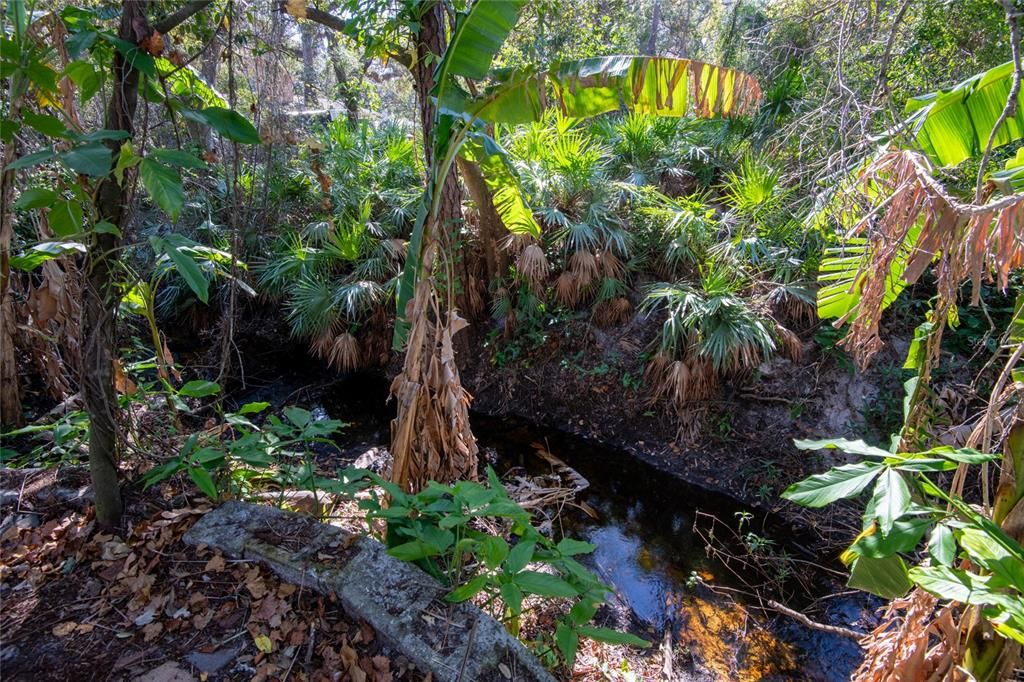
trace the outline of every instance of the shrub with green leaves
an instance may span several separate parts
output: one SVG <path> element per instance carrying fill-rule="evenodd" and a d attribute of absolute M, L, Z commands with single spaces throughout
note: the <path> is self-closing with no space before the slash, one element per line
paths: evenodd
<path fill-rule="evenodd" d="M 415 564 L 452 589 L 446 598 L 453 603 L 473 599 L 502 620 L 513 634 L 519 635 L 521 617 L 532 598 L 568 600 L 573 604 L 566 613 L 558 617 L 553 635 L 548 632 L 532 644 L 536 653 L 551 665 L 562 659 L 571 670 L 581 636 L 605 642 L 646 647 L 649 643 L 630 634 L 588 624 L 612 590 L 575 558 L 594 551 L 595 545 L 566 537 L 556 542 L 540 533 L 532 524 L 530 514 L 512 500 L 494 471 L 488 468 L 486 484 L 462 480 L 449 487 L 432 481 L 420 492 L 412 495 L 374 473 L 349 468 L 333 486 L 333 491 L 351 494 L 365 490 L 359 505 L 367 511 L 368 521 L 382 520 L 385 530 L 381 537 L 391 555 Z M 507 527 L 509 540 L 484 528 Z"/>
<path fill-rule="evenodd" d="M 1020 482 L 1010 496 L 998 495 L 992 519 L 982 514 L 960 496 L 944 491 L 936 478 L 944 473 L 997 460 L 998 455 L 943 446 L 915 453 L 896 453 L 843 438 L 818 441 L 796 441 L 797 447 L 807 450 L 834 449 L 864 458 L 860 461 L 832 468 L 788 487 L 782 497 L 807 507 L 819 508 L 840 500 L 859 498 L 868 488 L 872 489 L 863 514 L 863 529 L 841 558 L 850 568 L 849 585 L 891 600 L 903 596 L 915 585 L 939 598 L 977 607 L 1000 635 L 1024 645 L 1024 548 L 995 521 L 1003 517 L 1021 498 Z M 1024 440 L 1019 433 L 1007 449 L 1010 461 L 1003 464 L 1019 471 L 1024 463 Z"/>
<path fill-rule="evenodd" d="M 270 408 L 267 402 L 252 402 L 241 406 L 237 411 L 223 414 L 221 427 L 188 435 L 177 456 L 147 472 L 143 479 L 144 485 L 150 487 L 184 471 L 204 495 L 215 501 L 228 492 L 233 496 L 243 495 L 271 483 L 281 487 L 296 487 L 316 492 L 315 465 L 310 450 L 315 443 L 334 445 L 330 439 L 344 424 L 338 420 L 318 419 L 309 411 L 298 407 L 284 407 L 281 418 L 271 413 L 260 426 L 252 421 L 255 416 Z M 221 387 L 209 381 L 193 381 L 185 384 L 174 397 L 181 404 L 182 397 L 203 398 L 219 393 Z"/>

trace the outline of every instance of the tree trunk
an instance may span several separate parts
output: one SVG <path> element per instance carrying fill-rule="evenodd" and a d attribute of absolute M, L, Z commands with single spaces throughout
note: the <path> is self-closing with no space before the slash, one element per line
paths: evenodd
<path fill-rule="evenodd" d="M 505 275 L 508 267 L 507 253 L 500 247 L 500 241 L 505 233 L 505 227 L 493 204 L 493 196 L 478 164 L 466 159 L 459 157 L 457 161 L 459 172 L 473 201 L 477 207 L 479 215 L 479 232 L 486 263 L 486 275 L 488 284 Z"/>
<path fill-rule="evenodd" d="M 660 26 L 661 12 L 661 0 L 653 0 L 652 15 L 650 31 L 647 37 L 646 49 L 645 54 L 649 56 L 653 56 L 657 54 L 657 38 Z"/>
<path fill-rule="evenodd" d="M 96 518 L 102 525 L 115 526 L 120 524 L 122 508 L 117 469 L 118 451 L 118 431 L 115 416 L 117 405 L 113 379 L 114 349 L 116 345 L 115 317 L 117 305 L 117 289 L 115 285 L 115 267 L 119 256 L 120 240 L 112 231 L 93 233 L 86 259 L 86 279 L 82 319 L 83 355 L 82 392 L 90 423 L 89 461 L 96 506 Z M 104 127 L 111 130 L 123 130 L 133 135 L 133 121 L 138 102 L 139 73 L 119 53 L 115 51 L 113 65 L 114 76 L 111 99 L 107 108 Z M 101 181 L 94 204 L 99 218 L 121 228 L 125 212 L 126 193 L 111 174 Z M 146 18 L 147 0 L 124 0 L 118 37 L 136 46 L 151 32 Z M 120 144 L 110 140 L 112 169 L 116 162 Z"/>
<path fill-rule="evenodd" d="M 18 370 L 14 342 L 16 333 L 14 304 L 11 290 L 10 271 L 10 252 L 13 236 L 13 193 L 16 170 L 6 170 L 0 177 L 0 425 L 19 426 L 23 424 Z M 18 120 L 24 78 L 16 77 L 8 94 L 14 94 L 9 115 L 13 120 Z M 6 167 L 15 160 L 16 144 L 13 138 L 4 148 L 2 164 Z"/>
<path fill-rule="evenodd" d="M 349 82 L 342 60 L 340 45 L 333 32 L 328 32 L 328 44 L 331 54 L 331 60 L 337 84 L 337 91 L 344 101 L 346 109 L 346 117 L 348 125 L 353 129 L 358 123 L 359 105 L 355 90 Z"/>
<path fill-rule="evenodd" d="M 203 79 L 210 87 L 215 88 L 224 45 L 220 37 L 220 28 L 217 32 L 202 57 L 200 68 L 200 74 Z M 195 126 L 200 135 L 193 135 L 194 139 L 201 140 L 205 149 L 209 150 L 213 149 L 215 142 L 213 131 L 210 127 L 189 121 L 190 133 L 192 133 L 191 127 Z"/>
<path fill-rule="evenodd" d="M 305 107 L 313 107 L 317 102 L 315 87 L 314 46 L 316 26 L 308 22 L 304 22 L 300 25 L 301 39 L 301 48 L 303 67 L 302 79 L 303 83 L 303 99 Z"/>

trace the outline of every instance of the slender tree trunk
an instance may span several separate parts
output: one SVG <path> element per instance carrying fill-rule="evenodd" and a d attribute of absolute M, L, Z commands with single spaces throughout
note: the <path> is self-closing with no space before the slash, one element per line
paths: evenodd
<path fill-rule="evenodd" d="M 23 421 L 20 393 L 20 386 L 14 340 L 16 334 L 14 305 L 11 287 L 10 268 L 10 251 L 13 238 L 13 194 L 16 170 L 5 170 L 0 177 L 0 425 L 21 426 Z M 9 115 L 14 121 L 19 119 L 25 79 L 18 74 L 11 82 L 8 95 L 13 97 L 10 107 Z M 16 159 L 16 143 L 13 139 L 4 146 L 2 163 L 5 168 Z"/>
<path fill-rule="evenodd" d="M 122 507 L 117 468 L 119 438 L 115 415 L 117 405 L 113 379 L 113 352 L 116 345 L 115 315 L 117 304 L 115 270 L 121 240 L 110 231 L 93 234 L 86 258 L 86 279 L 82 318 L 83 356 L 82 393 L 90 421 L 89 461 L 95 499 L 97 521 L 113 527 L 120 524 Z M 134 132 L 133 121 L 138 102 L 139 73 L 124 59 L 120 52 L 115 52 L 113 66 L 114 75 L 111 99 L 106 112 L 105 129 Z M 98 217 L 120 228 L 125 214 L 126 193 L 111 174 L 101 181 L 94 201 Z M 137 45 L 151 32 L 146 17 L 148 0 L 124 0 L 118 38 Z M 119 143 L 111 140 L 111 163 L 116 165 Z"/>
<path fill-rule="evenodd" d="M 315 36 L 316 26 L 308 22 L 304 22 L 300 24 L 301 40 L 301 49 L 303 65 L 303 98 L 305 107 L 313 107 L 317 102 L 315 90 L 315 77 L 314 58 Z"/>
<path fill-rule="evenodd" d="M 224 46 L 220 36 L 219 28 L 203 56 L 200 67 L 200 74 L 205 82 L 215 89 Z M 212 149 L 215 143 L 213 130 L 207 126 L 189 122 L 201 131 L 201 141 L 206 149 Z"/>
<path fill-rule="evenodd" d="M 331 54 L 331 61 L 337 85 L 337 89 L 345 104 L 347 124 L 353 128 L 358 124 L 359 104 L 355 90 L 349 80 L 343 64 L 340 44 L 333 32 L 328 32 L 328 44 Z"/>
<path fill-rule="evenodd" d="M 479 215 L 479 233 L 485 257 L 488 284 L 504 275 L 508 267 L 507 253 L 500 247 L 500 241 L 505 232 L 505 227 L 493 204 L 493 196 L 478 164 L 466 159 L 459 157 L 457 161 L 459 172 L 473 201 L 477 207 Z"/>
<path fill-rule="evenodd" d="M 645 48 L 645 55 L 652 56 L 657 54 L 657 38 L 660 26 L 661 12 L 661 0 L 653 0 L 651 25 Z"/>

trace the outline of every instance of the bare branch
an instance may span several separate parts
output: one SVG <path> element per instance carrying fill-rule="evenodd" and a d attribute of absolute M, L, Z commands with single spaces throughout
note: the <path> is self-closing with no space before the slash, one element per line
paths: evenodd
<path fill-rule="evenodd" d="M 151 25 L 153 29 L 162 34 L 166 34 L 185 21 L 211 4 L 214 0 L 192 0 L 176 11 L 158 20 Z"/>
<path fill-rule="evenodd" d="M 989 136 L 986 147 L 979 166 L 976 184 L 975 204 L 981 204 L 984 187 L 984 180 L 985 170 L 990 158 L 997 134 L 1003 125 L 1016 111 L 1021 86 L 1022 68 L 1018 19 L 1020 15 L 1015 6 L 1014 0 L 1003 0 L 1003 5 L 1006 12 L 1006 20 L 1010 30 L 1010 43 L 1014 67 L 1014 71 L 1012 83 L 1005 107 L 993 127 Z"/>

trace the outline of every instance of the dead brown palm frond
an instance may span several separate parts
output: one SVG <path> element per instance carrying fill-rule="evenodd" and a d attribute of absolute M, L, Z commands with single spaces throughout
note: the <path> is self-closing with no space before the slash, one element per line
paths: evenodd
<path fill-rule="evenodd" d="M 358 369 L 361 365 L 361 355 L 358 341 L 355 336 L 348 332 L 344 332 L 336 337 L 326 358 L 329 365 L 343 372 L 349 372 Z"/>
<path fill-rule="evenodd" d="M 613 278 L 619 280 L 624 279 L 626 272 L 626 265 L 612 250 L 606 249 L 598 253 L 597 256 L 602 276 L 608 278 Z"/>
<path fill-rule="evenodd" d="M 783 355 L 791 360 L 798 363 L 803 357 L 804 350 L 803 343 L 797 334 L 780 324 L 776 323 L 776 330 L 778 334 Z"/>
<path fill-rule="evenodd" d="M 397 262 L 404 261 L 407 250 L 407 242 L 404 240 L 396 238 L 384 240 L 382 245 L 392 259 Z"/>
<path fill-rule="evenodd" d="M 501 240 L 500 246 L 506 251 L 514 256 L 518 256 L 526 247 L 535 244 L 535 240 L 530 234 L 510 233 Z"/>
<path fill-rule="evenodd" d="M 622 296 L 618 296 L 598 302 L 594 309 L 594 320 L 597 325 L 601 327 L 619 326 L 626 323 L 633 317 L 633 307 L 628 298 Z"/>
<path fill-rule="evenodd" d="M 580 292 L 584 291 L 594 282 L 599 278 L 600 271 L 596 256 L 591 251 L 583 249 L 573 252 L 569 259 L 569 270 L 575 275 Z"/>
<path fill-rule="evenodd" d="M 807 291 L 805 296 L 802 288 L 799 294 L 790 287 L 783 285 L 779 285 L 772 289 L 768 294 L 766 299 L 773 316 L 799 328 L 809 328 L 818 322 L 817 308 L 813 291 Z"/>
<path fill-rule="evenodd" d="M 523 249 L 518 258 L 516 267 L 519 274 L 523 279 L 537 295 L 542 294 L 549 272 L 549 264 L 542 248 L 536 244 L 530 244 Z"/>
<path fill-rule="evenodd" d="M 652 357 L 645 371 L 644 380 L 651 388 L 651 404 L 661 401 L 667 402 L 677 413 L 681 413 L 686 406 L 694 402 L 709 399 L 717 393 L 719 385 L 718 375 L 710 361 L 693 356 L 683 360 L 674 359 L 666 353 L 659 352 Z"/>
<path fill-rule="evenodd" d="M 555 282 L 554 289 L 554 295 L 555 301 L 559 304 L 569 308 L 574 308 L 579 301 L 580 291 L 575 274 L 569 271 L 563 271 L 558 277 Z"/>

